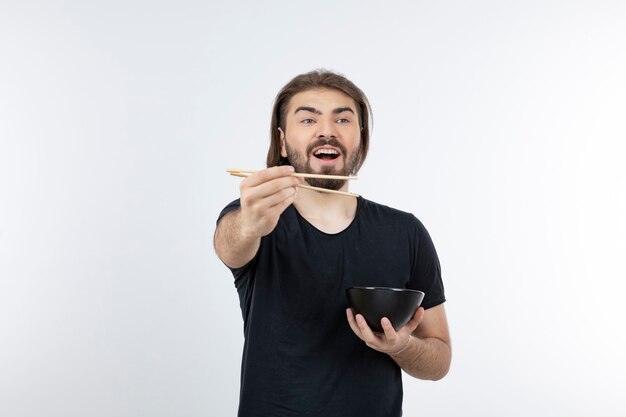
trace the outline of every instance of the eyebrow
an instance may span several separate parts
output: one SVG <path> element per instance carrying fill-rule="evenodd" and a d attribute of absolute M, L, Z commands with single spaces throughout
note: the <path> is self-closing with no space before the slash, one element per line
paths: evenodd
<path fill-rule="evenodd" d="M 354 114 L 354 112 L 352 108 L 350 107 L 340 107 L 335 109 L 334 109 L 332 113 L 334 114 L 338 114 L 346 111 L 351 113 Z"/>
<path fill-rule="evenodd" d="M 322 113 L 321 111 L 313 107 L 305 106 L 299 106 L 299 107 L 295 109 L 294 114 L 295 114 L 300 111 L 306 111 L 319 115 L 323 114 Z M 335 114 L 339 114 L 346 111 L 351 113 L 354 114 L 354 110 L 352 108 L 348 107 L 341 107 L 333 109 L 332 113 Z"/>
<path fill-rule="evenodd" d="M 294 112 L 294 114 L 298 113 L 300 111 L 307 111 L 316 114 L 320 115 L 322 114 L 321 111 L 318 110 L 313 107 L 303 106 L 299 106 Z"/>

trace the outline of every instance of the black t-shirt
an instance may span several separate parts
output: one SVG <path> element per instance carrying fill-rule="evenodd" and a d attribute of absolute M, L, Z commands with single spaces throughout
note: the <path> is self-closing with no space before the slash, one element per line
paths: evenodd
<path fill-rule="evenodd" d="M 394 417 L 402 415 L 402 389 L 401 370 L 389 356 L 367 347 L 350 329 L 345 313 L 348 303 L 345 290 L 352 286 L 374 286 L 417 289 L 426 293 L 422 305 L 426 309 L 446 302 L 438 258 L 430 236 L 420 221 L 411 214 L 387 207 L 359 197 L 355 219 L 345 230 L 336 234 L 327 234 L 314 227 L 291 206 L 283 212 L 275 229 L 262 239 L 257 255 L 244 267 L 232 270 L 243 316 L 245 341 L 242 361 L 239 417 L 289 417 L 293 416 L 338 417 Z M 241 206 L 237 199 L 223 210 L 219 218 Z"/>

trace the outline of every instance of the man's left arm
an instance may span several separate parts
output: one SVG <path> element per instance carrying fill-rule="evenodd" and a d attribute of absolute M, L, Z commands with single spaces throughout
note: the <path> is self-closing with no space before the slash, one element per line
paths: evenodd
<path fill-rule="evenodd" d="M 442 378 L 448 373 L 451 361 L 451 345 L 446 315 L 444 305 L 440 304 L 425 311 L 421 322 L 408 338 L 407 347 L 398 353 L 391 353 L 390 357 L 406 372 L 412 376 L 421 379 L 438 380 Z"/>
<path fill-rule="evenodd" d="M 451 345 L 446 315 L 444 305 L 440 304 L 427 310 L 419 308 L 411 320 L 402 328 L 396 332 L 387 317 L 380 320 L 385 334 L 374 333 L 360 314 L 354 316 L 350 308 L 346 312 L 350 326 L 357 336 L 363 340 L 369 347 L 387 354 L 407 373 L 416 378 L 430 380 L 438 380 L 443 378 L 449 371 L 451 360 Z"/>

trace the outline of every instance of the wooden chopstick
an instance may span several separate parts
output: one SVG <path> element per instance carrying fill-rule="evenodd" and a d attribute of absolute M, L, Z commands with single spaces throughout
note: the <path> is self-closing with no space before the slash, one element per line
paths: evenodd
<path fill-rule="evenodd" d="M 293 176 L 307 178 L 333 179 L 348 180 L 355 180 L 359 178 L 355 176 L 326 175 L 322 174 L 294 173 L 290 175 Z M 231 173 L 235 172 L 238 173 L 251 174 L 257 172 L 250 170 L 234 169 L 230 168 L 232 169 L 227 169 L 227 172 Z"/>
<path fill-rule="evenodd" d="M 302 184 L 298 184 L 297 187 L 307 189 L 334 194 L 336 194 L 354 197 L 359 197 L 359 195 L 354 193 L 328 189 L 324 188 L 311 186 Z M 246 172 L 231 170 L 229 172 L 231 176 L 242 177 L 247 177 L 253 174 L 255 172 Z M 324 178 L 328 178 L 330 176 L 323 176 Z"/>
<path fill-rule="evenodd" d="M 300 184 L 296 187 L 307 189 L 323 192 L 348 196 L 357 197 L 359 197 L 359 195 L 354 193 L 328 189 L 319 187 L 310 186 L 302 184 Z"/>

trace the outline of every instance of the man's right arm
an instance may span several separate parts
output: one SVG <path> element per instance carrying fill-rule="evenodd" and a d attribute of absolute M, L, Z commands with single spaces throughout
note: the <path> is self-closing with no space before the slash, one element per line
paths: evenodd
<path fill-rule="evenodd" d="M 281 213 L 295 200 L 296 186 L 303 181 L 290 175 L 295 171 L 289 166 L 279 166 L 259 171 L 244 179 L 240 185 L 240 208 L 225 215 L 219 222 L 214 235 L 214 247 L 219 258 L 230 268 L 238 268 L 243 266 L 253 259 L 259 249 L 261 238 L 269 233 L 275 228 Z"/>

